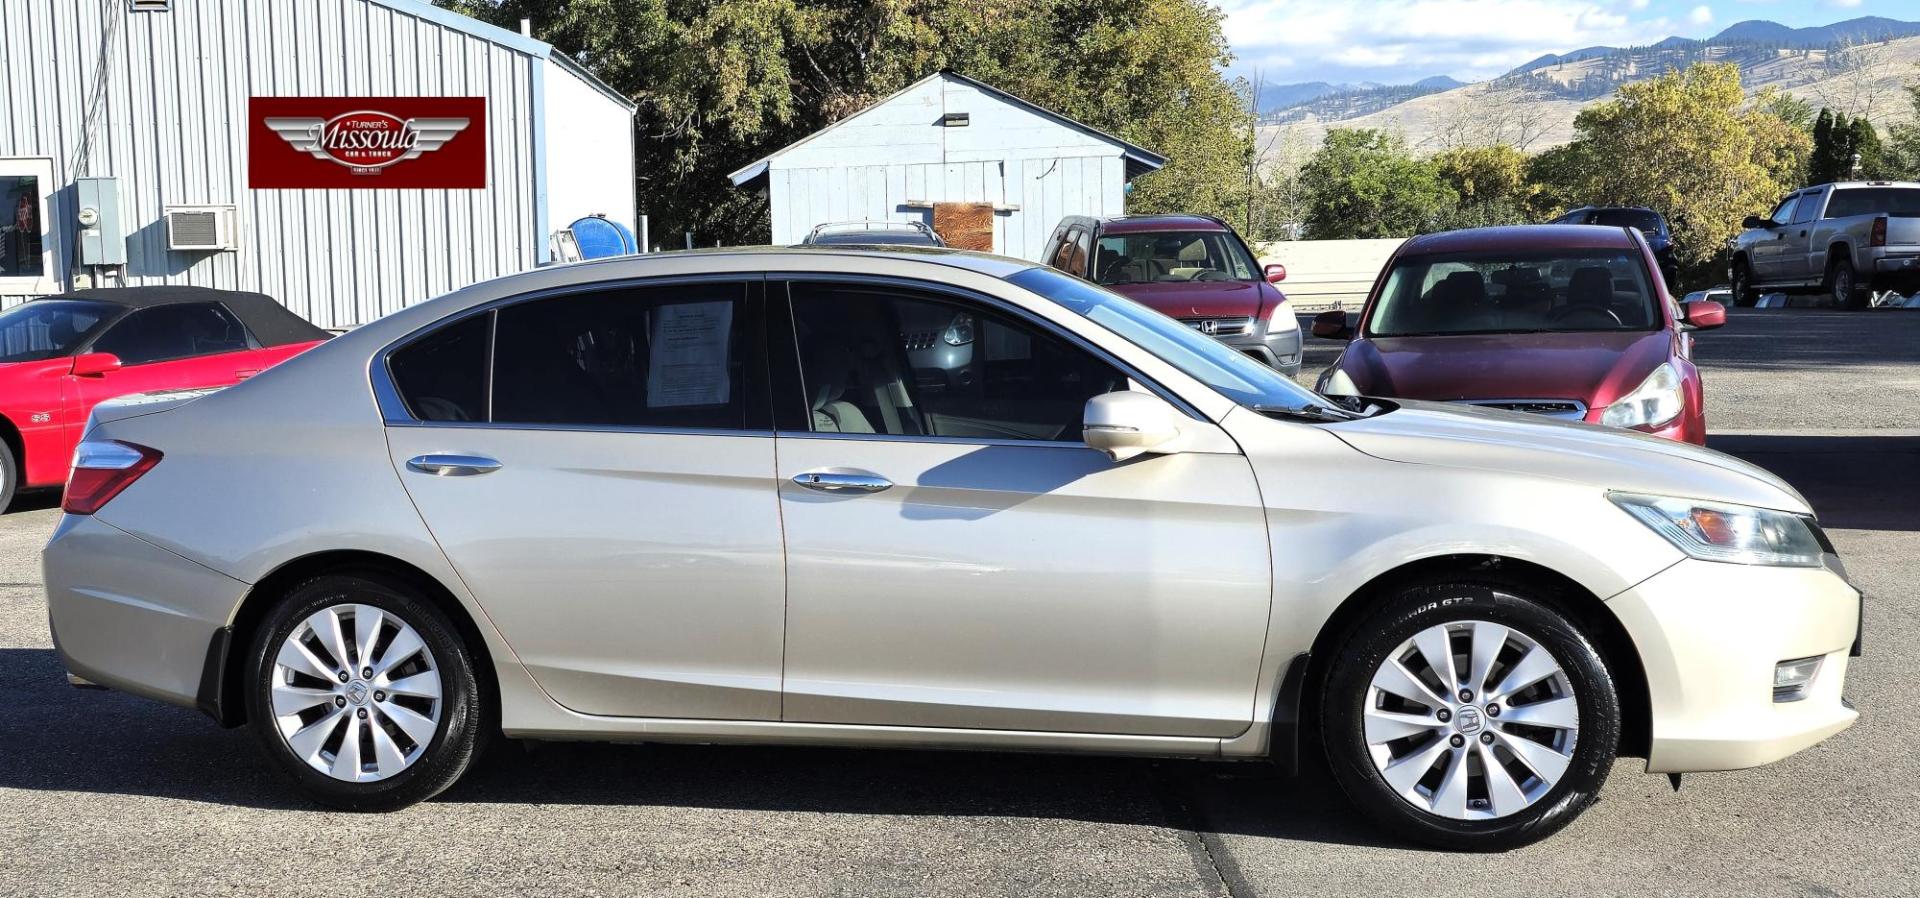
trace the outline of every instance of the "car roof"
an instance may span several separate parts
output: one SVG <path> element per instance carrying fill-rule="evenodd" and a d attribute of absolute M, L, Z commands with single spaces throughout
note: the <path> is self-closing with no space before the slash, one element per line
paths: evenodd
<path fill-rule="evenodd" d="M 155 285 L 149 286 L 87 289 L 45 298 L 49 300 L 73 300 L 110 303 L 134 310 L 172 305 L 215 302 L 223 304 L 238 317 L 259 342 L 267 347 L 325 340 L 332 335 L 300 317 L 271 297 L 260 293 L 180 285 Z"/>
<path fill-rule="evenodd" d="M 781 256 L 842 256 L 850 258 L 878 258 L 929 263 L 974 272 L 1001 279 L 1037 266 L 1032 262 L 1005 256 L 951 248 L 914 244 L 799 244 L 790 246 L 758 246 L 702 248 L 615 257 L 546 267 L 530 272 L 499 279 L 506 281 L 556 269 L 579 273 L 581 281 L 647 276 L 645 269 L 662 259 L 706 256 L 716 258 L 766 257 L 765 267 L 777 270 Z"/>
<path fill-rule="evenodd" d="M 1121 216 L 1098 220 L 1098 228 L 1102 233 L 1115 234 L 1161 232 L 1175 230 L 1225 232 L 1231 229 L 1220 221 L 1207 216 L 1192 214 L 1158 214 L 1154 215 Z"/>
<path fill-rule="evenodd" d="M 1625 228 L 1594 225 L 1521 225 L 1457 230 L 1419 236 L 1409 239 L 1400 250 L 1401 255 L 1517 250 L 1526 251 L 1565 249 L 1635 249 L 1635 244 Z"/>

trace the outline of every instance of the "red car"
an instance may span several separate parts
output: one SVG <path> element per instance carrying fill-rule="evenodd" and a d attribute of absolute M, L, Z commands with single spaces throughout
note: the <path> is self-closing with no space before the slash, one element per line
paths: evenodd
<path fill-rule="evenodd" d="M 1098 219 L 1071 215 L 1061 220 L 1044 248 L 1042 259 L 1055 268 L 1094 282 L 1175 319 L 1293 377 L 1301 366 L 1302 335 L 1291 304 L 1273 284 L 1285 279 L 1285 267 L 1275 264 L 1262 268 L 1239 235 L 1221 219 L 1203 215 L 1167 214 Z"/>
<path fill-rule="evenodd" d="M 107 399 L 140 392 L 230 386 L 327 339 L 329 335 L 262 294 L 167 286 L 90 290 L 36 300 L 0 312 L 0 511 L 4 511 L 18 489 L 59 486 L 66 480 L 73 451 L 94 406 Z"/>
<path fill-rule="evenodd" d="M 1313 325 L 1313 334 L 1352 341 L 1317 383 L 1320 392 L 1331 395 L 1364 395 L 1467 403 L 1626 428 L 1702 445 L 1706 435 L 1701 378 L 1691 359 L 1693 330 L 1717 327 L 1725 322 L 1725 308 L 1717 302 L 1697 301 L 1681 307 L 1667 291 L 1653 250 L 1635 228 L 1576 225 L 1546 225 L 1463 230 L 1417 237 L 1404 243 L 1382 271 L 1356 323 L 1343 311 L 1321 313 Z"/>

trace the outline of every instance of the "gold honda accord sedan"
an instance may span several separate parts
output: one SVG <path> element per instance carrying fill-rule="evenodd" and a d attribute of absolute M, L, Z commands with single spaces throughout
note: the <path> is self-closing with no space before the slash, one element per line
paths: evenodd
<path fill-rule="evenodd" d="M 1323 397 L 1173 320 L 1071 276 L 1007 258 L 920 248 L 792 248 L 677 253 L 553 267 L 478 285 L 391 315 L 218 393 L 139 397 L 100 407 L 88 427 L 44 563 L 54 640 L 71 675 L 248 726 L 303 790 L 332 807 L 381 811 L 429 799 L 456 781 L 487 738 L 788 743 L 1055 751 L 1280 761 L 1315 751 L 1363 812 L 1406 838 L 1457 849 L 1511 848 L 1558 831 L 1593 801 L 1619 754 L 1645 758 L 1648 772 L 1724 770 L 1769 763 L 1842 731 L 1857 715 L 1841 695 L 1862 601 L 1802 497 L 1771 474 L 1718 453 L 1619 430 L 1459 406 Z"/>

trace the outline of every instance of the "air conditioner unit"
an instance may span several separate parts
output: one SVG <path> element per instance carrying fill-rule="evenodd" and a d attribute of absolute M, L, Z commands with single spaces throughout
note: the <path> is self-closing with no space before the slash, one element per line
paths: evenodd
<path fill-rule="evenodd" d="M 224 252 L 238 250 L 237 207 L 229 205 L 215 206 L 168 206 L 163 210 L 167 223 L 169 250 L 195 252 Z"/>

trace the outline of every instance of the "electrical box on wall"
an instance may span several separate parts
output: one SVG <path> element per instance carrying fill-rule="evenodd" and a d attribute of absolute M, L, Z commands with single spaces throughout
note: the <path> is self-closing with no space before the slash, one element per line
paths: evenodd
<path fill-rule="evenodd" d="M 78 229 L 77 256 L 78 263 L 85 266 L 117 266 L 127 264 L 126 237 L 120 212 L 118 178 L 81 178 L 76 180 L 77 220 Z"/>

